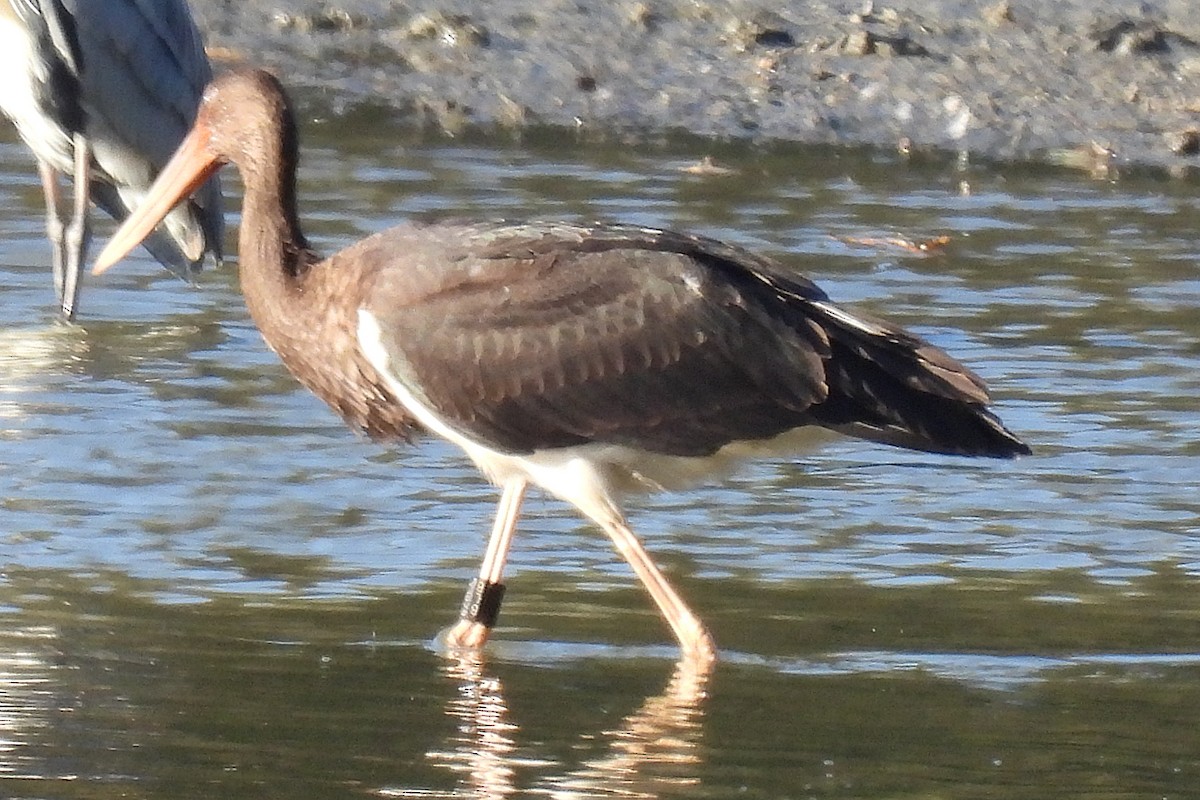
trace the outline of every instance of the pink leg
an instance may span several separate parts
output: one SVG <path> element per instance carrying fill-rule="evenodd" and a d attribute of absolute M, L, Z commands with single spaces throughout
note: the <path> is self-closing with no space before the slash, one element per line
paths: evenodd
<path fill-rule="evenodd" d="M 504 484 L 494 524 L 478 577 L 472 581 L 464 601 L 459 621 L 444 634 L 445 644 L 451 648 L 480 648 L 485 643 L 495 623 L 504 589 L 502 581 L 504 568 L 519 515 L 527 483 L 524 478 L 513 478 Z"/>
<path fill-rule="evenodd" d="M 716 657 L 715 643 L 703 624 L 666 580 L 636 536 L 624 521 L 619 519 L 597 520 L 609 536 L 618 551 L 631 566 L 655 602 L 680 644 L 685 660 L 694 660 L 703 664 L 711 663 Z"/>
<path fill-rule="evenodd" d="M 56 297 L 61 301 L 63 290 L 65 262 L 63 241 L 65 226 L 61 211 L 61 195 L 58 171 L 47 163 L 39 160 L 38 165 L 39 175 L 42 185 L 45 202 L 47 236 L 52 248 L 52 268 Z"/>

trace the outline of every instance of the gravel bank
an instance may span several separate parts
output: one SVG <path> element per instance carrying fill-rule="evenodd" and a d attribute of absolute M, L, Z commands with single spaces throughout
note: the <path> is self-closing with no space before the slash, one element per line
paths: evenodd
<path fill-rule="evenodd" d="M 513 129 L 544 125 L 588 129 L 598 134 L 652 137 L 674 132 L 759 142 L 787 141 L 963 150 L 986 158 L 1076 160 L 1081 164 L 1134 163 L 1186 169 L 1200 164 L 1200 9 L 1194 0 L 1135 2 L 960 0 L 878 3 L 865 2 L 759 3 L 736 0 L 359 0 L 244 2 L 240 0 L 191 0 L 195 13 L 218 61 L 262 63 L 276 71 L 314 113 L 340 113 L 364 106 L 394 110 L 399 121 L 457 132 L 466 127 Z"/>

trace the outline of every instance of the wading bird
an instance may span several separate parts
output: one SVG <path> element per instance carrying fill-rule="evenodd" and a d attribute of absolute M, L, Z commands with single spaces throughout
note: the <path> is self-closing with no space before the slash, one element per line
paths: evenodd
<path fill-rule="evenodd" d="M 263 71 L 241 71 L 220 76 L 206 91 L 193 129 L 141 205 L 99 256 L 94 272 L 101 272 L 133 248 L 162 216 L 224 163 L 236 164 L 246 188 L 239 241 L 240 280 L 248 308 L 267 342 L 298 380 L 331 405 L 349 424 L 381 439 L 405 438 L 422 429 L 456 443 L 501 490 L 500 504 L 482 567 L 446 640 L 450 646 L 480 647 L 499 611 L 503 567 L 526 488 L 531 483 L 572 504 L 604 530 L 647 588 L 688 657 L 709 660 L 716 652 L 707 630 L 665 579 L 626 522 L 619 503 L 625 491 L 661 489 L 708 474 L 725 462 L 756 452 L 787 452 L 800 429 L 816 427 L 923 451 L 1007 458 L 1030 450 L 991 413 L 983 381 L 941 350 L 902 329 L 841 309 L 813 283 L 768 259 L 712 239 L 626 225 L 504 222 L 405 224 L 368 237 L 323 261 L 310 249 L 300 229 L 296 205 L 297 134 L 292 110 L 280 83 Z"/>
<path fill-rule="evenodd" d="M 89 198 L 119 221 L 138 203 L 191 126 L 202 90 L 211 78 L 210 66 L 185 0 L 0 0 L 0 108 L 15 124 L 20 135 L 36 156 L 46 204 L 47 233 L 51 243 L 54 283 L 61 312 L 70 320 L 77 310 L 81 271 L 90 238 Z M 219 183 L 215 179 L 198 189 L 195 199 L 165 217 L 164 229 L 151 236 L 145 245 L 160 263 L 183 277 L 199 267 L 207 253 L 220 262 L 223 221 Z M 73 191 L 65 198 L 59 183 L 62 175 L 72 176 Z"/>

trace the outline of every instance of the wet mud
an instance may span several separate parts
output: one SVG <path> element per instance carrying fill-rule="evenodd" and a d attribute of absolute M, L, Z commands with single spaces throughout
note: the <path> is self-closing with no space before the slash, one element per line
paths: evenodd
<path fill-rule="evenodd" d="M 779 3 L 691 0 L 328 0 L 277 0 L 265 3 L 225 0 L 191 0 L 218 63 L 258 63 L 274 69 L 295 91 L 304 110 L 315 115 L 337 115 L 362 110 L 387 113 L 404 125 L 438 128 L 452 135 L 468 130 L 521 132 L 549 126 L 600 136 L 649 140 L 678 133 L 762 143 L 781 141 L 959 151 L 990 159 L 1035 159 L 1100 170 L 1118 162 L 1188 169 L 1200 165 L 1200 18 L 1193 0 L 1126 2 L 983 0 Z"/>

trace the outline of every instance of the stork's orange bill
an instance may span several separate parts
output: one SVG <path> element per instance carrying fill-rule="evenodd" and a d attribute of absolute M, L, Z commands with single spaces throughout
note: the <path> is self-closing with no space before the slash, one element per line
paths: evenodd
<path fill-rule="evenodd" d="M 202 121 L 190 131 L 150 188 L 143 203 L 127 217 L 98 256 L 92 268 L 92 273 L 99 276 L 142 242 L 169 213 L 208 180 L 221 166 L 220 162 L 208 149 L 209 134 Z"/>

